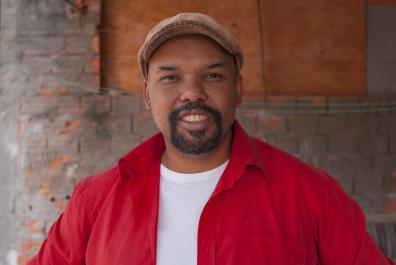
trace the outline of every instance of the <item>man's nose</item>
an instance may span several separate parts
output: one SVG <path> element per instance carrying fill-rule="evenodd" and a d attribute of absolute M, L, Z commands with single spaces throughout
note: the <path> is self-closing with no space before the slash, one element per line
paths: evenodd
<path fill-rule="evenodd" d="M 185 80 L 183 85 L 182 86 L 180 94 L 180 100 L 183 102 L 189 102 L 204 101 L 207 99 L 207 95 L 204 88 L 204 84 L 199 80 L 193 79 L 188 79 L 190 80 Z"/>

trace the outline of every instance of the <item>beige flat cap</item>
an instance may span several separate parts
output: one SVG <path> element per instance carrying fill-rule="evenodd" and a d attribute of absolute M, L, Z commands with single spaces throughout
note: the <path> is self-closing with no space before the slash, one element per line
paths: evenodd
<path fill-rule="evenodd" d="M 223 26 L 212 18 L 206 15 L 198 13 L 180 13 L 175 16 L 167 18 L 161 21 L 148 33 L 142 46 L 139 48 L 138 55 L 139 68 L 145 78 L 147 79 L 148 69 L 148 63 L 152 55 L 159 46 L 164 42 L 176 36 L 192 34 L 200 34 L 209 37 L 223 48 L 234 57 L 238 73 L 241 69 L 243 64 L 243 54 L 237 38 Z"/>

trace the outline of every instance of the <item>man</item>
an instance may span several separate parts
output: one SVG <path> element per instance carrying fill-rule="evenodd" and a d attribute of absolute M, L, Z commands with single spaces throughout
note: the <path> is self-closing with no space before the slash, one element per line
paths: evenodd
<path fill-rule="evenodd" d="M 298 160 L 256 139 L 249 137 L 235 119 L 235 112 L 242 99 L 243 87 L 240 71 L 243 64 L 243 55 L 237 40 L 222 26 L 206 15 L 194 13 L 184 13 L 164 20 L 152 29 L 139 51 L 139 64 L 144 77 L 144 99 L 160 132 L 133 150 L 107 171 L 85 179 L 78 184 L 66 209 L 53 226 L 39 253 L 29 264 L 82 264 L 97 265 L 156 264 L 167 265 L 218 264 L 357 265 L 383 265 L 391 263 L 380 251 L 366 232 L 364 217 L 357 204 L 346 195 L 334 180 L 325 173 Z"/>

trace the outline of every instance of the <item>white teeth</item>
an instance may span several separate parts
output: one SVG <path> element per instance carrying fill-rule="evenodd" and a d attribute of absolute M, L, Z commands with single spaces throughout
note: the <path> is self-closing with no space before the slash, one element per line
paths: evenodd
<path fill-rule="evenodd" d="M 191 115 L 187 115 L 183 116 L 183 120 L 189 122 L 198 122 L 203 121 L 207 119 L 207 116 L 206 115 L 196 114 L 189 114 Z"/>

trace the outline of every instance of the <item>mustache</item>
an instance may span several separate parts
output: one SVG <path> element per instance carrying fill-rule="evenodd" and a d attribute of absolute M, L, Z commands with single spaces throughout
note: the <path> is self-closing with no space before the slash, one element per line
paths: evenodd
<path fill-rule="evenodd" d="M 169 116 L 171 116 L 168 118 L 175 118 L 179 117 L 180 112 L 184 111 L 199 110 L 207 113 L 213 116 L 216 116 L 220 114 L 216 109 L 212 108 L 201 102 L 190 102 L 172 111 Z"/>

